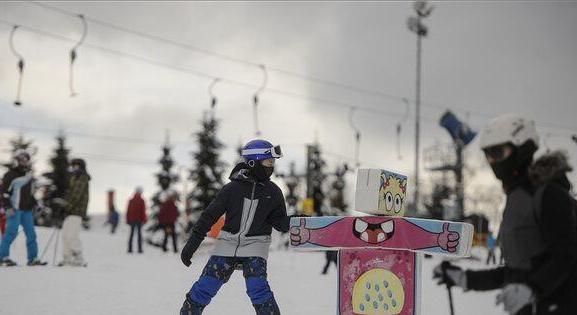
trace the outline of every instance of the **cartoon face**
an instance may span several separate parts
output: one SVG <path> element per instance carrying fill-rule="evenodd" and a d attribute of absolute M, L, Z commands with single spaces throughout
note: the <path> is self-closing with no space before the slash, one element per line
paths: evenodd
<path fill-rule="evenodd" d="M 358 238 L 367 243 L 372 244 L 376 244 L 380 243 L 389 239 L 393 236 L 394 232 L 394 221 L 389 219 L 385 220 L 381 218 L 356 218 L 353 222 L 353 234 Z"/>
<path fill-rule="evenodd" d="M 379 211 L 383 211 L 384 215 L 395 216 L 404 216 L 404 202 L 406 194 L 407 179 L 403 176 L 383 171 L 381 177 L 381 186 L 379 190 Z"/>

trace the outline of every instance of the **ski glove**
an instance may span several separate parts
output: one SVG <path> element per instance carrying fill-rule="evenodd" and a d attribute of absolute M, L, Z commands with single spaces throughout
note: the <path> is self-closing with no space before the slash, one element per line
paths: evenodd
<path fill-rule="evenodd" d="M 195 235 L 193 233 L 189 239 L 184 247 L 181 252 L 181 259 L 184 265 L 188 267 L 191 265 L 191 259 L 194 253 L 197 249 L 202 241 L 202 239 L 200 239 Z"/>
<path fill-rule="evenodd" d="M 506 285 L 501 293 L 497 295 L 496 301 L 496 305 L 503 304 L 506 312 L 512 315 L 516 314 L 520 310 L 524 307 L 529 304 L 534 304 L 535 297 L 533 291 L 530 287 L 525 284 L 516 283 Z"/>
<path fill-rule="evenodd" d="M 438 279 L 437 285 L 445 284 L 449 286 L 458 286 L 467 291 L 467 280 L 466 273 L 458 266 L 454 265 L 447 261 L 443 261 L 442 263 L 436 266 L 433 270 L 433 279 Z"/>

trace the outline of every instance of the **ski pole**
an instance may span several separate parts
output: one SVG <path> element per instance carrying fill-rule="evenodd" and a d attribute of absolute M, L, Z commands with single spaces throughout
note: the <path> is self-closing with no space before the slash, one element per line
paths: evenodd
<path fill-rule="evenodd" d="M 53 256 L 53 266 L 56 266 L 56 263 L 55 263 L 57 252 L 59 240 L 60 228 L 57 228 L 56 242 L 55 244 Z"/>
<path fill-rule="evenodd" d="M 43 250 L 39 259 L 40 260 L 42 260 L 44 256 L 45 255 L 47 250 L 51 244 L 53 239 L 56 232 L 56 228 L 54 228 Z"/>
<path fill-rule="evenodd" d="M 443 261 L 441 266 L 443 271 L 443 276 L 445 280 L 446 286 L 448 293 L 449 304 L 450 310 L 450 314 L 453 315 L 454 315 L 453 299 L 452 297 L 451 284 L 447 281 L 446 268 L 451 264 L 447 261 Z"/>

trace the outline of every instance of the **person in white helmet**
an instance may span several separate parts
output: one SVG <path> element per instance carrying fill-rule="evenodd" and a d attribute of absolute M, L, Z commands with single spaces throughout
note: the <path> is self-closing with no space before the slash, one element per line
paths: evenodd
<path fill-rule="evenodd" d="M 507 198 L 498 237 L 505 262 L 504 266 L 486 270 L 463 270 L 455 265 L 444 263 L 434 269 L 434 277 L 439 279 L 439 283 L 459 286 L 466 290 L 487 290 L 502 289 L 497 298 L 497 303 L 503 304 L 505 311 L 510 315 L 549 314 L 562 315 L 577 314 L 577 203 L 570 194 L 571 185 L 568 180 L 566 174 L 571 169 L 564 154 L 557 152 L 547 154 L 533 163 L 533 156 L 538 147 L 538 135 L 533 121 L 512 115 L 503 115 L 489 122 L 480 135 L 480 144 L 495 175 L 501 182 Z"/>

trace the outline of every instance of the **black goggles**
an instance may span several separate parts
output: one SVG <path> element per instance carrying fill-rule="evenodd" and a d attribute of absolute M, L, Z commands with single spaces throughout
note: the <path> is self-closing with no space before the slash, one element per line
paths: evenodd
<path fill-rule="evenodd" d="M 513 149 L 510 144 L 506 144 L 502 145 L 499 145 L 493 146 L 483 149 L 484 152 L 486 157 L 491 159 L 495 161 L 500 161 L 505 159 L 506 155 L 507 149 Z"/>

